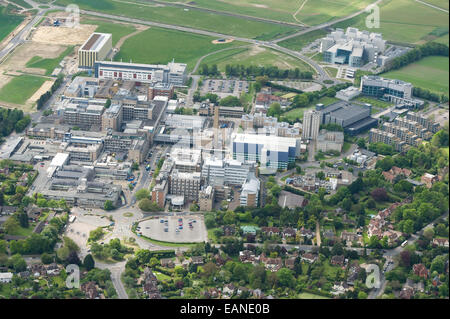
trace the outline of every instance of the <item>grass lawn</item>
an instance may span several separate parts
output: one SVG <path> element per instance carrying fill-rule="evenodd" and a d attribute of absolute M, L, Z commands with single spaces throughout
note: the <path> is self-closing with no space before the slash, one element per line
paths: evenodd
<path fill-rule="evenodd" d="M 368 0 L 361 0 L 357 1 L 347 0 L 336 0 L 332 1 L 326 0 L 308 0 L 304 5 L 302 9 L 296 16 L 297 19 L 306 24 L 310 25 L 314 25 L 323 23 L 331 21 L 339 17 L 344 17 L 349 15 L 354 12 L 356 12 L 363 9 L 374 1 Z"/>
<path fill-rule="evenodd" d="M 167 281 L 171 280 L 171 277 L 165 274 L 160 273 L 155 271 L 154 273 L 158 280 L 159 281 Z"/>
<path fill-rule="evenodd" d="M 127 62 L 131 60 L 137 63 L 156 63 L 166 64 L 173 59 L 177 62 L 187 63 L 189 69 L 193 69 L 198 59 L 205 54 L 230 46 L 239 45 L 239 42 L 233 42 L 229 44 L 216 45 L 211 42 L 214 38 L 206 36 L 186 33 L 178 31 L 155 28 L 151 28 L 125 40 L 121 49 L 115 57 L 116 62 L 122 60 Z"/>
<path fill-rule="evenodd" d="M 311 32 L 295 37 L 279 42 L 279 45 L 287 48 L 290 49 L 299 51 L 304 47 L 317 39 L 324 37 L 328 34 L 325 30 L 316 30 Z"/>
<path fill-rule="evenodd" d="M 35 56 L 29 60 L 26 64 L 27 69 L 28 68 L 33 68 L 44 69 L 46 70 L 45 75 L 49 76 L 53 73 L 54 69 L 58 67 L 61 61 L 68 55 L 73 52 L 74 48 L 74 46 L 69 46 L 60 55 L 56 58 L 50 59 L 52 58 L 42 58 L 38 56 Z"/>
<path fill-rule="evenodd" d="M 323 97 L 320 99 L 312 103 L 306 107 L 304 108 L 299 108 L 293 109 L 281 115 L 284 117 L 288 120 L 291 121 L 295 121 L 298 119 L 302 119 L 303 117 L 304 112 L 308 110 L 315 109 L 316 105 L 316 104 L 320 104 L 329 105 L 337 101 L 339 99 L 328 97 Z"/>
<path fill-rule="evenodd" d="M 5 7 L 0 6 L 0 41 L 1 41 L 9 35 L 24 19 L 24 17 L 7 13 L 7 8 Z"/>
<path fill-rule="evenodd" d="M 90 19 L 83 19 L 81 24 L 97 25 L 95 32 L 105 33 L 109 33 L 113 34 L 112 43 L 114 47 L 118 41 L 123 37 L 136 31 L 136 30 L 133 26 L 124 24 L 106 22 L 106 21 Z"/>
<path fill-rule="evenodd" d="M 449 147 L 445 147 L 441 148 L 442 152 L 448 157 L 449 157 Z"/>
<path fill-rule="evenodd" d="M 359 96 L 361 97 L 357 97 L 354 101 L 371 104 L 372 106 L 385 109 L 393 105 L 393 103 L 382 101 L 374 98 L 363 96 Z"/>
<path fill-rule="evenodd" d="M 329 298 L 322 296 L 309 293 L 304 292 L 299 294 L 298 295 L 298 299 L 329 299 Z"/>
<path fill-rule="evenodd" d="M 81 9 L 96 11 L 116 15 L 120 15 L 145 20 L 196 28 L 204 30 L 213 31 L 224 34 L 266 40 L 295 32 L 297 28 L 286 26 L 276 25 L 271 23 L 255 21 L 237 17 L 221 15 L 195 10 L 185 10 L 181 8 L 166 6 L 155 5 L 147 2 L 134 2 L 123 0 L 98 0 L 94 1 L 88 0 L 57 0 L 56 4 L 63 5 L 74 4 L 78 5 Z M 161 42 L 154 42 L 159 44 Z"/>
<path fill-rule="evenodd" d="M 9 103 L 20 104 L 24 104 L 43 84 L 43 83 L 48 80 L 42 77 L 27 75 L 20 75 L 12 79 L 5 85 L 0 89 L 0 100 Z"/>
<path fill-rule="evenodd" d="M 328 67 L 324 67 L 325 70 L 331 77 L 336 78 L 338 71 L 338 69 L 336 68 Z"/>
<path fill-rule="evenodd" d="M 220 228 L 212 228 L 207 230 L 208 235 L 208 239 L 210 239 L 213 243 L 217 242 L 217 238 L 214 234 L 214 231 Z"/>
<path fill-rule="evenodd" d="M 437 93 L 443 93 L 448 94 L 449 90 L 449 57 L 433 56 L 422 58 L 417 62 L 408 65 L 400 69 L 391 71 L 383 74 L 383 77 L 394 79 L 399 79 L 404 81 L 411 82 L 414 86 L 430 90 Z"/>
<path fill-rule="evenodd" d="M 342 150 L 342 154 L 343 153 L 347 152 L 350 148 L 352 144 L 348 142 L 344 142 Z"/>
<path fill-rule="evenodd" d="M 439 28 L 448 27 L 448 13 L 443 12 L 420 3 L 413 0 L 384 0 L 380 5 L 380 29 L 368 29 L 365 25 L 365 21 L 368 14 L 362 14 L 352 19 L 333 25 L 334 28 L 351 26 L 370 31 L 374 31 L 382 34 L 385 40 L 403 43 L 423 43 L 430 33 Z"/>
<path fill-rule="evenodd" d="M 34 224 L 29 224 L 31 225 L 27 228 L 19 227 L 16 232 L 15 232 L 9 235 L 19 236 L 23 236 L 28 237 L 33 233 L 33 230 L 35 226 Z"/>
<path fill-rule="evenodd" d="M 227 64 L 236 64 L 248 66 L 252 65 L 257 66 L 276 66 L 281 69 L 293 69 L 298 68 L 302 71 L 309 71 L 314 72 L 312 68 L 307 64 L 298 59 L 270 49 L 255 46 L 253 47 L 232 49 L 216 53 L 206 58 L 201 62 L 209 65 L 216 64 L 220 71 L 224 72 Z"/>
<path fill-rule="evenodd" d="M 26 9 L 31 9 L 32 7 L 32 6 L 23 0 L 11 0 L 8 2 L 12 2 Z"/>

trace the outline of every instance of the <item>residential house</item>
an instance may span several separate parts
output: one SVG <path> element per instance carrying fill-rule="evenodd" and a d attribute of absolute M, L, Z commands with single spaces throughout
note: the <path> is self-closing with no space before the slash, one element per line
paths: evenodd
<path fill-rule="evenodd" d="M 91 281 L 88 282 L 81 285 L 81 291 L 85 293 L 86 297 L 89 299 L 99 299 L 99 293 L 96 285 L 95 282 Z"/>
<path fill-rule="evenodd" d="M 411 170 L 404 168 L 403 169 L 395 166 L 394 166 L 388 171 L 382 172 L 382 173 L 386 180 L 392 183 L 400 176 L 408 177 L 412 174 Z"/>
<path fill-rule="evenodd" d="M 265 256 L 265 254 L 263 254 L 260 256 L 260 260 L 262 264 L 263 263 L 266 269 L 270 270 L 271 272 L 275 272 L 282 268 L 283 265 L 282 260 L 280 257 L 274 258 L 270 258 Z"/>
<path fill-rule="evenodd" d="M 174 268 L 175 265 L 173 260 L 170 258 L 162 258 L 161 260 L 160 258 L 160 263 L 162 267 L 173 268 Z"/>
<path fill-rule="evenodd" d="M 3 272 L 5 273 L 0 273 L 0 283 L 9 283 L 11 282 L 13 277 L 13 273 L 9 272 Z"/>
<path fill-rule="evenodd" d="M 438 177 L 438 176 L 432 174 L 426 173 L 421 177 L 421 182 L 425 184 L 427 188 L 431 188 L 433 184 L 439 180 Z"/>
<path fill-rule="evenodd" d="M 52 276 L 56 276 L 60 274 L 60 270 L 59 266 L 55 263 L 52 263 L 46 267 L 46 271 L 47 275 Z"/>
<path fill-rule="evenodd" d="M 201 265 L 204 263 L 204 259 L 203 256 L 192 256 L 191 259 L 191 263 L 195 265 Z"/>
<path fill-rule="evenodd" d="M 277 235 L 277 237 L 280 233 L 280 231 L 278 227 L 262 227 L 261 230 L 264 234 L 270 237 Z"/>
<path fill-rule="evenodd" d="M 449 239 L 445 238 L 434 238 L 432 242 L 434 246 L 435 245 L 441 247 L 447 247 L 448 249 L 449 245 Z"/>
<path fill-rule="evenodd" d="M 157 278 L 149 268 L 145 268 L 144 273 L 144 281 L 143 290 L 146 295 L 148 295 L 149 300 L 150 299 L 161 299 L 160 290 L 159 292 Z"/>
<path fill-rule="evenodd" d="M 317 255 L 314 255 L 310 253 L 305 253 L 301 256 L 301 260 L 309 263 L 314 263 L 317 259 L 318 258 Z"/>
<path fill-rule="evenodd" d="M 295 229 L 290 227 L 288 227 L 283 229 L 282 234 L 283 238 L 294 238 L 296 237 L 296 233 L 297 233 Z"/>
<path fill-rule="evenodd" d="M 222 294 L 228 297 L 230 297 L 234 295 L 236 288 L 233 284 L 226 284 L 222 289 Z"/>
<path fill-rule="evenodd" d="M 294 270 L 296 257 L 293 257 L 285 259 L 285 267 L 292 270 L 293 268 Z"/>
<path fill-rule="evenodd" d="M 235 226 L 233 225 L 226 225 L 222 226 L 222 228 L 224 236 L 233 236 L 235 233 Z"/>
<path fill-rule="evenodd" d="M 331 262 L 332 265 L 339 266 L 344 266 L 345 263 L 345 259 L 344 255 L 336 255 L 332 257 L 330 262 Z"/>
<path fill-rule="evenodd" d="M 301 237 L 306 237 L 304 238 L 310 239 L 314 237 L 314 232 L 309 229 L 307 229 L 303 227 L 302 227 L 299 232 Z"/>

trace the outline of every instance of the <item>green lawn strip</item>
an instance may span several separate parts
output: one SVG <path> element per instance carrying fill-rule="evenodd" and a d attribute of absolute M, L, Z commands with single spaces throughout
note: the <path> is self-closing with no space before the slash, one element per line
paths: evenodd
<path fill-rule="evenodd" d="M 8 13 L 7 8 L 5 7 L 0 6 L 0 42 L 5 38 L 24 20 L 23 16 L 16 15 Z"/>
<path fill-rule="evenodd" d="M 63 59 L 68 55 L 73 52 L 74 46 L 69 46 L 56 58 L 42 58 L 38 56 L 35 56 L 29 60 L 26 64 L 27 69 L 28 68 L 35 68 L 44 69 L 46 70 L 45 75 L 48 76 L 52 74 L 55 68 L 57 68 Z"/>
<path fill-rule="evenodd" d="M 187 63 L 190 70 L 192 70 L 200 57 L 223 48 L 239 45 L 243 44 L 237 41 L 227 44 L 216 45 L 212 43 L 215 38 L 206 36 L 177 31 L 158 28 L 151 28 L 127 39 L 123 44 L 121 49 L 115 57 L 116 61 L 132 61 L 138 63 L 144 63 L 165 64 L 175 59 L 176 62 L 180 62 Z"/>
<path fill-rule="evenodd" d="M 88 19 L 83 19 L 81 23 L 83 24 L 96 25 L 98 26 L 95 31 L 101 33 L 108 33 L 112 34 L 112 43 L 114 47 L 118 41 L 122 38 L 136 31 L 136 30 L 133 26 L 124 24 L 108 22 L 102 20 Z"/>
<path fill-rule="evenodd" d="M 382 74 L 383 77 L 411 82 L 414 86 L 429 90 L 438 93 L 448 94 L 449 88 L 449 57 L 429 56 L 417 61 L 397 70 L 395 70 Z"/>
<path fill-rule="evenodd" d="M 212 31 L 224 34 L 266 40 L 272 39 L 278 37 L 295 32 L 297 28 L 288 26 L 278 25 L 266 22 L 261 22 L 238 17 L 223 15 L 195 10 L 185 10 L 182 8 L 167 6 L 157 6 L 147 3 L 134 3 L 127 1 L 115 0 L 98 0 L 94 1 L 88 0 L 57 0 L 56 4 L 61 5 L 76 4 L 82 9 L 123 16 L 150 21 L 172 24 Z"/>
<path fill-rule="evenodd" d="M 24 104 L 43 84 L 48 79 L 41 77 L 29 75 L 21 75 L 11 79 L 9 82 L 0 89 L 0 100 L 9 103 L 20 104 Z"/>

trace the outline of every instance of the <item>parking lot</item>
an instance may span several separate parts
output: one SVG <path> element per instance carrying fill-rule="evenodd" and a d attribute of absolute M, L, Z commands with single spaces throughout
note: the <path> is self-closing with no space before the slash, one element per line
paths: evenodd
<path fill-rule="evenodd" d="M 146 237 L 160 241 L 180 243 L 202 242 L 207 240 L 207 232 L 204 223 L 203 216 L 193 215 L 183 216 L 170 216 L 158 217 L 143 221 L 139 225 L 140 228 L 136 231 Z"/>
<path fill-rule="evenodd" d="M 204 95 L 207 93 L 212 93 L 216 94 L 221 98 L 232 95 L 238 97 L 243 93 L 247 93 L 249 89 L 249 84 L 247 81 L 231 80 L 224 80 L 210 79 L 204 81 L 201 91 L 201 94 Z"/>

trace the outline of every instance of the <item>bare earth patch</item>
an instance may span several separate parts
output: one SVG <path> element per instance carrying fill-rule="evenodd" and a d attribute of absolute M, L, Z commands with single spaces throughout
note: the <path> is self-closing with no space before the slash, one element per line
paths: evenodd
<path fill-rule="evenodd" d="M 230 43 L 234 41 L 234 39 L 225 39 L 224 41 L 220 41 L 217 39 L 218 40 L 213 40 L 212 43 L 215 44 L 223 44 Z"/>
<path fill-rule="evenodd" d="M 64 46 L 53 44 L 49 45 L 49 44 L 30 42 L 28 42 L 18 48 L 0 67 L 0 72 L 11 72 L 20 71 L 24 72 L 37 73 L 42 72 L 43 75 L 46 72 L 43 70 L 32 68 L 27 68 L 26 66 L 27 62 L 34 57 L 37 56 L 44 58 L 56 58 L 65 50 Z"/>
<path fill-rule="evenodd" d="M 94 25 L 80 25 L 74 28 L 61 27 L 43 26 L 38 27 L 33 36 L 32 41 L 38 43 L 52 44 L 57 43 L 61 45 L 80 45 L 84 43 L 95 30 L 98 27 Z"/>
<path fill-rule="evenodd" d="M 40 88 L 40 89 L 35 92 L 28 100 L 26 103 L 29 104 L 34 104 L 41 96 L 42 95 L 48 91 L 49 91 L 54 82 L 55 81 L 46 81 Z"/>

